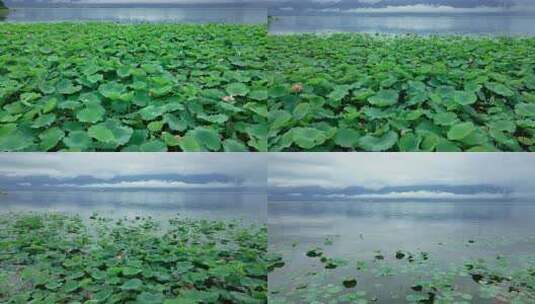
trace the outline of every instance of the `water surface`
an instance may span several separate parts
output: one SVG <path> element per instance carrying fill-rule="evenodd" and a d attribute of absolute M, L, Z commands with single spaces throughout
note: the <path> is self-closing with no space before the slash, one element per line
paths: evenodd
<path fill-rule="evenodd" d="M 262 24 L 266 23 L 267 13 L 265 9 L 239 8 L 156 8 L 44 8 L 20 8 L 11 10 L 0 19 L 9 22 L 55 22 L 78 21 L 102 21 L 126 23 L 138 23 L 142 22 L 163 23 L 217 23 L 240 24 Z"/>
<path fill-rule="evenodd" d="M 14 191 L 0 197 L 0 212 L 19 212 L 24 211 L 47 212 L 62 212 L 72 214 L 77 214 L 87 217 L 95 212 L 107 217 L 120 217 L 151 216 L 164 219 L 174 217 L 178 214 L 189 217 L 205 219 L 242 219 L 248 222 L 264 223 L 266 219 L 266 202 L 264 193 L 218 193 L 188 192 L 140 191 L 107 191 L 103 192 L 91 191 L 64 191 L 60 192 L 46 191 Z"/>
<path fill-rule="evenodd" d="M 438 270 L 447 271 L 451 267 L 462 266 L 465 261 L 482 258 L 496 262 L 496 257 L 502 255 L 511 259 L 512 264 L 524 262 L 535 257 L 535 202 L 478 202 L 474 201 L 438 202 L 281 202 L 270 202 L 268 206 L 270 249 L 281 254 L 286 264 L 283 268 L 275 270 L 270 276 L 270 287 L 274 298 L 287 296 L 293 301 L 299 303 L 307 302 L 292 297 L 301 286 L 317 284 L 317 289 L 333 284 L 336 288 L 341 286 L 341 280 L 347 276 L 358 278 L 357 290 L 366 292 L 368 299 L 377 297 L 379 303 L 406 303 L 405 297 L 414 281 L 416 270 L 397 262 L 394 256 L 397 250 L 429 253 L 431 266 L 419 267 L 418 271 L 427 270 L 431 275 Z M 321 247 L 326 256 L 346 261 L 348 265 L 332 270 L 325 270 L 321 262 L 304 254 L 315 247 Z M 477 293 L 478 286 L 470 280 L 458 282 L 458 288 L 469 293 Z M 356 265 L 359 260 L 369 263 L 372 273 L 357 272 Z M 377 274 L 390 268 L 394 270 L 392 276 Z M 378 252 L 385 256 L 385 261 L 373 261 Z M 486 300 L 474 298 L 474 303 L 490 303 Z"/>
<path fill-rule="evenodd" d="M 462 14 L 421 14 L 381 13 L 379 14 L 347 14 L 335 15 L 329 14 L 306 16 L 277 16 L 270 19 L 270 33 L 275 34 L 308 33 L 341 32 L 353 32 L 399 34 L 412 33 L 425 35 L 434 34 L 440 34 L 453 35 L 457 34 L 478 35 L 522 35 L 535 36 L 535 14 L 513 14 L 507 15 L 466 13 Z"/>

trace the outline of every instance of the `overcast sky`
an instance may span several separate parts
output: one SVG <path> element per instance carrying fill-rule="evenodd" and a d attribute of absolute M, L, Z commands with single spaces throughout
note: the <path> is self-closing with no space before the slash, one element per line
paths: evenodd
<path fill-rule="evenodd" d="M 517 191 L 526 192 L 535 192 L 535 154 L 531 153 L 279 153 L 269 155 L 268 179 L 270 187 L 290 187 L 313 186 L 328 188 L 340 188 L 352 186 L 358 186 L 374 189 L 392 186 L 430 185 L 475 185 L 488 184 L 503 187 L 509 187 Z"/>
<path fill-rule="evenodd" d="M 0 184 L 5 186 L 15 183 L 19 186 L 31 187 L 38 185 L 42 186 L 51 184 L 65 188 L 73 187 L 88 188 L 199 188 L 222 188 L 238 186 L 264 186 L 266 179 L 266 164 L 264 155 L 251 153 L 236 154 L 222 153 L 2 153 L 0 157 Z"/>

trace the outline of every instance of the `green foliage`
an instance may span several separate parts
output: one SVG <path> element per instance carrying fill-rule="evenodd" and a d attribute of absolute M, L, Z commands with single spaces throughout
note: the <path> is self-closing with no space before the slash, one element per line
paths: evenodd
<path fill-rule="evenodd" d="M 267 84 L 273 80 L 266 68 L 266 29 L 261 26 L 227 25 L 198 25 L 156 24 L 122 25 L 99 23 L 65 24 L 3 24 L 0 28 L 0 151 L 262 151 L 267 151 Z"/>
<path fill-rule="evenodd" d="M 88 219 L 60 214 L 41 214 L 7 213 L 0 216 L 0 303 L 175 303 L 267 303 L 267 279 L 268 267 L 273 261 L 267 255 L 267 227 L 236 221 L 217 221 L 171 218 L 164 228 L 160 227 L 157 221 L 150 218 L 120 219 L 105 218 L 95 214 Z"/>
<path fill-rule="evenodd" d="M 329 151 L 535 151 L 535 38 L 379 36 L 359 34 L 268 36 L 266 28 L 259 26 L 231 25 L 170 25 L 158 24 L 124 25 L 87 23 L 83 24 L 5 24 L 0 29 L 0 55 L 0 70 L 0 151 Z"/>
<path fill-rule="evenodd" d="M 270 37 L 270 68 L 277 72 L 276 82 L 268 88 L 270 111 L 269 151 L 530 151 L 535 150 L 535 38 L 509 38 L 434 36 L 422 37 L 414 35 L 393 37 L 362 34 L 338 34 L 323 36 L 305 34 Z M 507 128 L 502 128 L 504 122 L 508 123 Z"/>

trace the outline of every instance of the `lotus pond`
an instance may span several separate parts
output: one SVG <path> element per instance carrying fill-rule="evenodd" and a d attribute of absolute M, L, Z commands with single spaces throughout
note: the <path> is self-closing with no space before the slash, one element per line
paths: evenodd
<path fill-rule="evenodd" d="M 267 228 L 263 225 L 244 225 L 237 221 L 215 221 L 176 217 L 169 220 L 165 227 L 151 217 L 106 218 L 94 213 L 88 218 L 58 213 L 4 213 L 0 217 L 0 302 L 5 303 L 163 303 L 167 304 L 212 303 L 266 303 L 267 271 L 269 260 L 267 256 Z"/>
<path fill-rule="evenodd" d="M 269 89 L 270 112 L 269 151 L 535 151 L 535 38 L 507 38 L 444 36 L 341 34 L 321 35 L 300 34 L 272 37 L 269 41 L 269 51 L 273 68 L 278 72 L 277 84 Z"/>
<path fill-rule="evenodd" d="M 518 151 L 535 151 L 535 38 L 443 37 L 406 35 L 392 36 L 357 34 L 268 36 L 264 25 L 189 25 L 149 24 L 131 25 L 79 23 L 66 24 L 1 24 L 0 32 L 0 150 L 5 151 Z"/>
<path fill-rule="evenodd" d="M 535 238 L 532 219 L 535 213 L 535 208 L 527 204 L 518 203 L 510 204 L 474 202 L 459 207 L 454 203 L 405 203 L 305 202 L 269 202 L 269 251 L 280 255 L 279 267 L 269 273 L 269 303 L 505 303 L 533 303 L 535 299 Z"/>
<path fill-rule="evenodd" d="M 258 25 L 197 25 L 153 24 L 123 25 L 108 23 L 63 23 L 59 24 L 0 24 L 0 150 L 7 151 L 228 151 L 267 151 L 267 97 L 266 85 L 272 81 L 266 69 L 266 27 Z"/>

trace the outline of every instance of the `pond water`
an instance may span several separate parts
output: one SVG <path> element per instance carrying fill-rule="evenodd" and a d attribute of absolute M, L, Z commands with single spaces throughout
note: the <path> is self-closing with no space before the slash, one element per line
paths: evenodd
<path fill-rule="evenodd" d="M 278 202 L 270 201 L 268 205 L 268 222 L 270 249 L 282 255 L 285 263 L 284 267 L 276 270 L 270 274 L 270 291 L 274 303 L 283 303 L 287 300 L 297 303 L 304 303 L 316 300 L 327 302 L 337 296 L 358 291 L 365 292 L 368 300 L 375 298 L 380 303 L 407 303 L 406 296 L 412 292 L 411 288 L 419 278 L 425 278 L 426 283 L 432 281 L 427 276 L 441 274 L 447 277 L 453 267 L 464 267 L 465 262 L 481 258 L 494 264 L 500 256 L 506 257 L 511 264 L 503 271 L 512 271 L 517 264 L 522 268 L 529 262 L 535 268 L 535 202 L 478 202 L 474 201 L 436 202 Z M 479 298 L 479 286 L 467 277 L 454 280 L 459 291 L 472 295 L 474 303 L 506 303 Z M 320 247 L 324 257 L 341 260 L 337 269 L 326 269 L 319 259 L 306 256 L 307 251 Z M 345 289 L 341 282 L 346 277 L 357 278 L 358 284 L 355 288 Z M 405 257 L 399 261 L 395 256 L 398 249 L 405 253 Z M 407 263 L 408 252 L 414 255 L 417 262 Z M 427 260 L 418 262 L 422 252 L 429 255 Z M 357 267 L 359 261 L 366 264 L 361 272 Z M 378 254 L 385 259 L 375 259 Z"/>
<path fill-rule="evenodd" d="M 240 8 L 142 8 L 32 8 L 20 8 L 11 10 L 6 14 L 0 15 L 0 21 L 15 22 L 53 22 L 76 21 L 105 21 L 125 23 L 138 23 L 142 22 L 165 23 L 218 23 L 241 24 L 265 24 L 267 19 L 267 13 L 266 9 Z"/>
<path fill-rule="evenodd" d="M 485 14 L 423 14 L 380 13 L 382 14 L 357 14 L 301 16 L 278 16 L 270 18 L 270 33 L 275 34 L 308 33 L 337 32 L 354 32 L 400 34 L 407 33 L 426 34 L 462 34 L 485 35 L 535 35 L 535 14 L 515 14 L 507 15 Z"/>
<path fill-rule="evenodd" d="M 224 193 L 141 191 L 108 191 L 104 192 L 90 191 L 64 191 L 60 192 L 44 191 L 13 191 L 0 196 L 0 212 L 17 212 L 24 211 L 47 212 L 61 212 L 71 214 L 77 214 L 87 217 L 96 212 L 103 216 L 110 217 L 121 217 L 150 216 L 165 219 L 174 217 L 178 214 L 188 217 L 207 219 L 242 219 L 247 222 L 266 223 L 266 204 L 265 193 Z"/>

